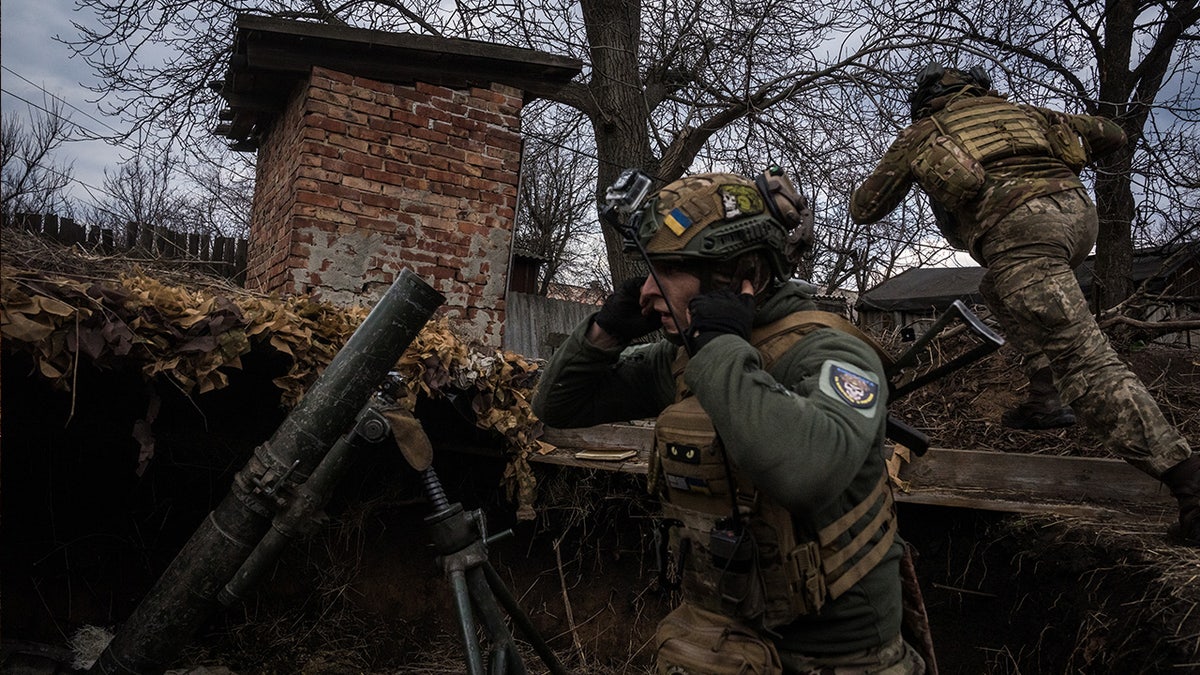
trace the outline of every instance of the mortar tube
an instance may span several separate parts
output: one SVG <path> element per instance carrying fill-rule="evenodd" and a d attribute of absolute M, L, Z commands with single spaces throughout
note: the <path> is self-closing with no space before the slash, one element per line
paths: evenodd
<path fill-rule="evenodd" d="M 255 586 L 269 567 L 274 564 L 288 544 L 302 535 L 311 525 L 315 516 L 325 505 L 333 488 L 340 479 L 353 453 L 362 447 L 378 441 L 361 433 L 365 420 L 384 425 L 380 429 L 386 429 L 386 421 L 373 410 L 374 402 L 368 402 L 351 431 L 343 435 L 325 455 L 306 482 L 293 490 L 286 507 L 276 514 L 270 527 L 234 575 L 218 594 L 218 602 L 227 607 L 244 599 L 244 594 Z"/>
<path fill-rule="evenodd" d="M 88 673 L 141 675 L 164 672 L 219 604 L 216 599 L 219 590 L 231 579 L 269 529 L 275 502 L 262 488 L 273 481 L 285 480 L 300 484 L 351 423 L 362 406 L 445 298 L 408 269 L 404 270 L 266 444 L 260 446 L 234 480 L 229 494 L 207 517 L 111 641 Z"/>

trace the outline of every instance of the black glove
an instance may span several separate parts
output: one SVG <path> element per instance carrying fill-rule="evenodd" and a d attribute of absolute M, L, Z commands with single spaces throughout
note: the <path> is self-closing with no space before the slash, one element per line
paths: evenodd
<path fill-rule="evenodd" d="M 603 330 L 621 342 L 626 343 L 661 328 L 661 319 L 657 313 L 647 316 L 643 314 L 640 304 L 640 289 L 645 281 L 645 277 L 626 280 L 614 293 L 609 296 L 593 320 Z"/>
<path fill-rule="evenodd" d="M 751 333 L 755 307 L 754 295 L 747 293 L 736 293 L 728 289 L 722 289 L 693 297 L 689 304 L 691 323 L 688 331 L 694 350 L 698 352 L 701 348 L 717 336 L 725 334 L 735 334 L 748 341 Z"/>

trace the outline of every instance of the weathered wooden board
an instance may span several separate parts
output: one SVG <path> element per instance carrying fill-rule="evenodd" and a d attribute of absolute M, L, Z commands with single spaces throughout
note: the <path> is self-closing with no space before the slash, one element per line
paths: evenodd
<path fill-rule="evenodd" d="M 1171 509 L 1175 501 L 1161 484 L 1121 460 L 995 452 L 991 451 L 932 448 L 926 454 L 901 468 L 899 477 L 907 483 L 907 490 L 896 490 L 896 500 L 902 502 L 1023 513 L 1058 513 L 1066 515 L 1079 515 L 1130 506 Z M 559 448 L 553 452 L 533 458 L 537 462 L 641 474 L 647 473 L 647 460 L 653 441 L 653 427 L 643 425 L 607 424 L 580 429 L 546 429 L 542 440 Z M 610 462 L 576 459 L 574 453 L 584 450 L 633 449 L 639 452 L 637 460 Z"/>
<path fill-rule="evenodd" d="M 897 498 L 918 503 L 961 505 L 991 502 L 1017 507 L 1028 501 L 1027 508 L 1005 508 L 1001 510 L 1036 510 L 1040 503 L 1109 505 L 1132 504 L 1145 506 L 1173 504 L 1173 499 L 1163 485 L 1121 460 L 936 448 L 901 469 L 899 478 L 909 482 L 909 491 Z"/>

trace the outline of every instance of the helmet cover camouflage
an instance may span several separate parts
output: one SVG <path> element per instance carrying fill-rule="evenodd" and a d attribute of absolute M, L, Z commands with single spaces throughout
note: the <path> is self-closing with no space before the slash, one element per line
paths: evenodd
<path fill-rule="evenodd" d="M 731 260 L 747 252 L 761 250 L 768 254 L 774 276 L 780 279 L 789 278 L 793 265 L 787 259 L 789 228 L 772 215 L 763 194 L 753 180 L 731 173 L 705 173 L 681 178 L 665 186 L 642 207 L 637 226 L 637 236 L 651 260 L 687 262 L 717 262 Z"/>

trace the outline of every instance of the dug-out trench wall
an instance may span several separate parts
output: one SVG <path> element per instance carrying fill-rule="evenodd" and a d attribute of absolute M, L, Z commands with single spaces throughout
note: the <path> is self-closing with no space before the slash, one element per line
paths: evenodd
<path fill-rule="evenodd" d="M 190 399 L 146 388 L 138 373 L 81 371 L 75 397 L 45 385 L 22 354 L 4 354 L 2 469 L 2 623 L 5 648 L 3 670 L 27 658 L 31 644 L 62 649 L 82 626 L 113 627 L 126 618 L 208 511 L 227 493 L 230 477 L 284 417 L 269 379 L 287 366 L 252 353 L 229 387 Z M 1200 617 L 1186 564 L 1173 564 L 1170 548 L 1122 530 L 1119 524 L 1040 519 L 941 507 L 900 504 L 901 531 L 919 550 L 918 567 L 944 674 L 1178 673 L 1196 665 Z M 382 447 L 359 456 L 328 508 L 330 520 L 309 538 L 291 547 L 248 603 L 216 614 L 199 639 L 180 656 L 180 665 L 222 665 L 238 673 L 450 672 L 461 657 L 451 592 L 436 563 L 423 520 L 431 510 L 415 477 L 392 448 Z M 653 629 L 674 600 L 655 589 L 653 507 L 638 477 L 557 466 L 539 466 L 539 519 L 519 523 L 499 485 L 504 459 L 444 449 L 500 445 L 461 421 L 461 412 L 445 401 L 426 401 L 417 410 L 438 448 L 435 463 L 450 499 L 485 511 L 492 532 L 514 532 L 490 547 L 490 560 L 562 660 L 581 673 L 649 673 Z M 154 410 L 154 457 L 140 477 L 135 471 L 141 446 L 132 430 Z"/>

